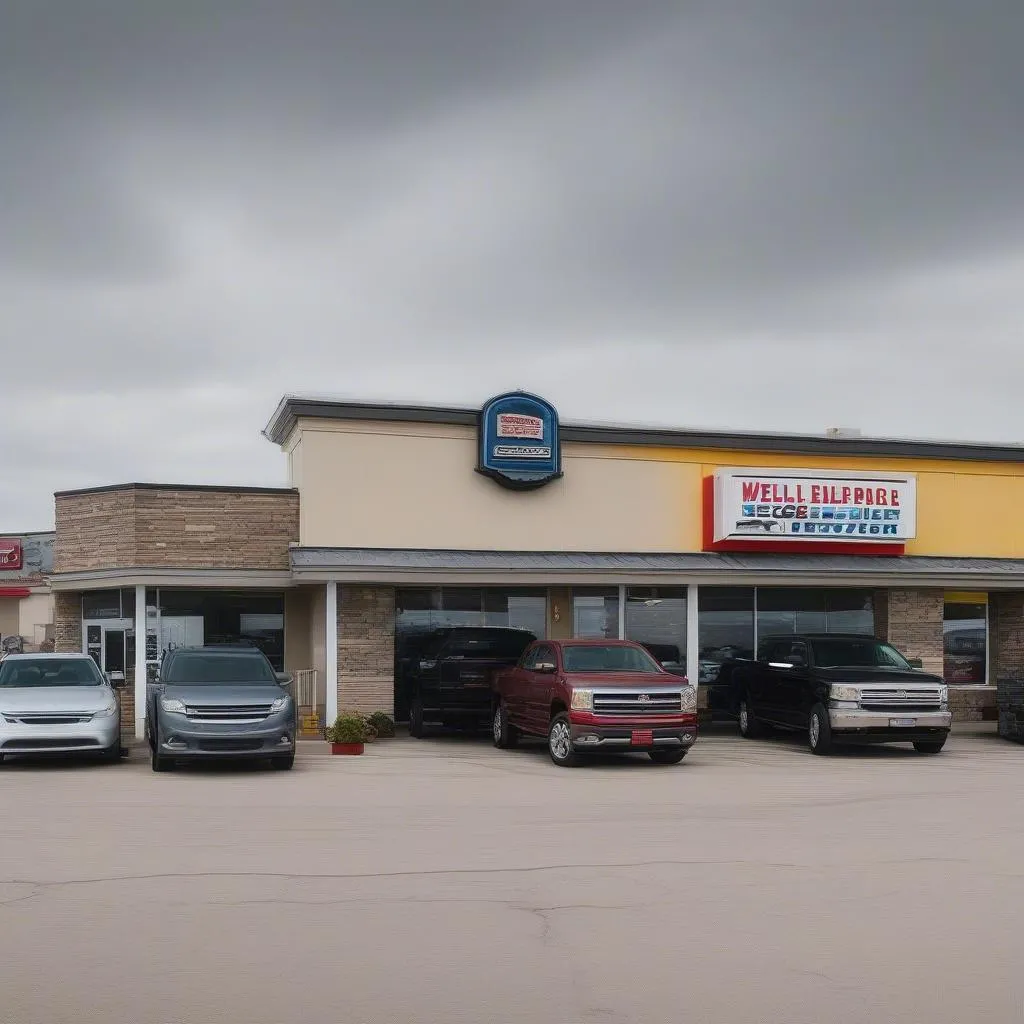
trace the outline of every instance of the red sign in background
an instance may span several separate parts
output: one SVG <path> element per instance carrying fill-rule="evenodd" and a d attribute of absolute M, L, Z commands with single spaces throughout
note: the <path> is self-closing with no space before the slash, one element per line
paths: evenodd
<path fill-rule="evenodd" d="M 21 540 L 0 539 L 0 571 L 16 571 L 23 569 L 23 556 Z"/>

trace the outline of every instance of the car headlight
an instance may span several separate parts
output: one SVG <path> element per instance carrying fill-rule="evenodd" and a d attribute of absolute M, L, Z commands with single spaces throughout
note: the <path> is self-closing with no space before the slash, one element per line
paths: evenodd
<path fill-rule="evenodd" d="M 695 710 L 697 705 L 697 699 L 695 687 L 689 686 L 682 689 L 681 694 L 681 712 L 691 712 Z"/>
<path fill-rule="evenodd" d="M 117 710 L 117 705 L 116 701 L 113 701 L 94 713 L 93 718 L 99 719 L 108 718 L 114 715 Z"/>
<path fill-rule="evenodd" d="M 573 689 L 571 697 L 571 708 L 575 710 L 593 710 L 593 690 L 589 689 Z"/>
<path fill-rule="evenodd" d="M 858 702 L 861 697 L 861 691 L 859 687 L 850 685 L 832 684 L 829 692 L 831 700 Z"/>
<path fill-rule="evenodd" d="M 182 700 L 171 698 L 161 698 L 161 707 L 165 712 L 183 714 L 186 712 L 186 706 Z"/>
<path fill-rule="evenodd" d="M 288 705 L 289 698 L 286 696 L 275 699 L 272 704 L 270 710 L 272 714 L 281 712 L 281 711 L 285 710 Z"/>

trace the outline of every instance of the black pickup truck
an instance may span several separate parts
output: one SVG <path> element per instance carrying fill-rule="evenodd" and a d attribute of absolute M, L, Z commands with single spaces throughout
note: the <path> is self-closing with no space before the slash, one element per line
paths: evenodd
<path fill-rule="evenodd" d="M 944 747 L 951 725 L 947 686 L 941 677 L 924 673 L 889 644 L 870 635 L 829 633 L 770 636 L 760 639 L 755 661 L 735 662 L 732 676 L 733 706 L 742 736 L 755 737 L 766 727 L 805 732 L 812 753 L 826 754 L 838 743 L 860 744 L 910 741 L 919 753 L 936 754 Z"/>
<path fill-rule="evenodd" d="M 407 666 L 405 681 L 409 702 L 409 733 L 416 738 L 424 736 L 428 724 L 436 723 L 446 727 L 483 727 L 491 720 L 491 677 L 494 672 L 517 664 L 523 651 L 538 638 L 530 631 L 501 627 L 448 627 L 435 630 L 418 645 L 418 659 Z"/>

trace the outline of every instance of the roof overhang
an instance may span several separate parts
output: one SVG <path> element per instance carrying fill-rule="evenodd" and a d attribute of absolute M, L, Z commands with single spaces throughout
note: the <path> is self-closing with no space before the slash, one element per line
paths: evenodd
<path fill-rule="evenodd" d="M 293 576 L 289 571 L 240 569 L 204 569 L 128 567 L 130 568 L 58 573 L 50 577 L 51 590 L 58 591 L 102 589 L 113 587 L 146 586 L 193 588 L 264 589 L 281 589 L 294 585 Z"/>
<path fill-rule="evenodd" d="M 905 556 L 899 557 L 764 555 L 700 553 L 680 554 L 637 554 L 492 552 L 295 547 L 291 549 L 292 577 L 295 583 L 339 582 L 414 585 L 595 585 L 606 584 L 649 585 L 689 584 L 902 587 L 1024 590 L 1024 559 L 947 559 Z"/>

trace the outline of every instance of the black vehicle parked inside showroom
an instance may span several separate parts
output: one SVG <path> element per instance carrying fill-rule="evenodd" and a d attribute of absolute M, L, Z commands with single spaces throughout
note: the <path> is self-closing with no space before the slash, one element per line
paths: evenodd
<path fill-rule="evenodd" d="M 448 728 L 482 728 L 491 722 L 491 677 L 495 671 L 516 665 L 524 650 L 538 638 L 527 630 L 503 627 L 446 627 L 434 630 L 425 637 L 418 647 L 418 658 L 406 667 L 405 680 L 409 702 L 409 732 L 412 737 L 421 738 L 430 724 L 438 724 Z"/>
<path fill-rule="evenodd" d="M 285 770 L 293 768 L 296 739 L 296 705 L 287 688 L 292 681 L 288 675 L 275 672 L 266 656 L 256 647 L 234 645 L 212 646 L 171 649 L 164 657 L 156 681 L 147 686 L 146 733 L 151 749 L 153 771 L 170 771 L 178 761 L 212 758 L 270 759 L 275 768 Z"/>
<path fill-rule="evenodd" d="M 860 744 L 910 741 L 919 753 L 934 754 L 942 750 L 951 728 L 947 686 L 941 677 L 924 673 L 889 644 L 870 635 L 822 633 L 763 637 L 759 642 L 756 660 L 734 664 L 732 673 L 733 701 L 742 736 L 755 737 L 765 726 L 804 732 L 812 753 L 826 754 L 838 743 Z"/>

